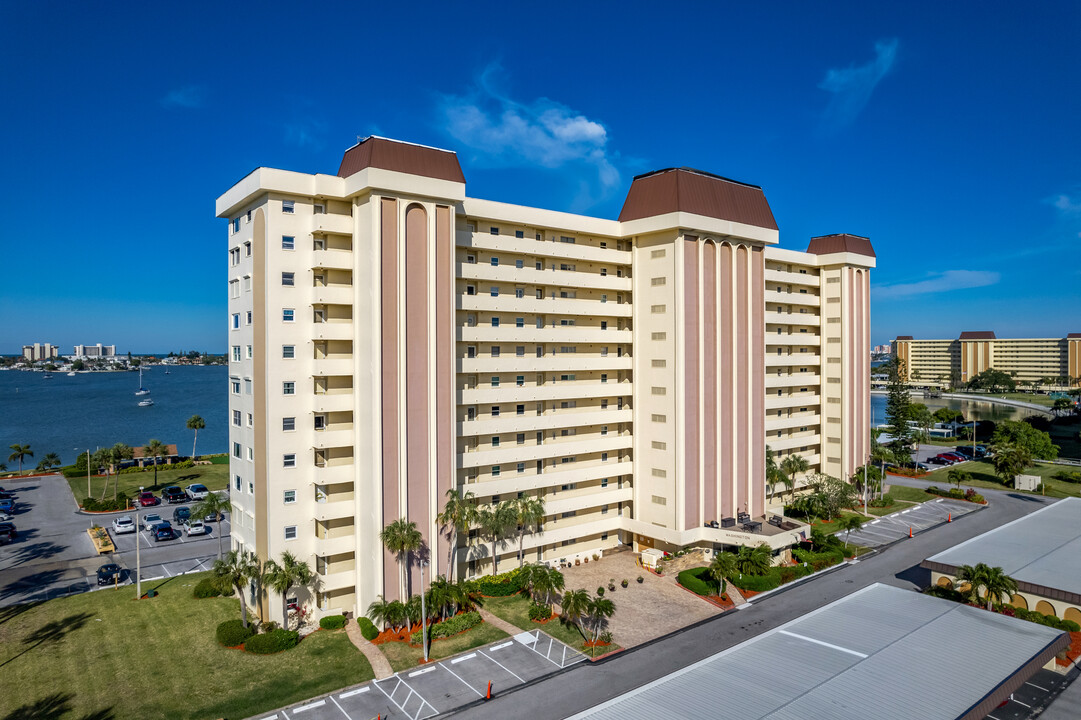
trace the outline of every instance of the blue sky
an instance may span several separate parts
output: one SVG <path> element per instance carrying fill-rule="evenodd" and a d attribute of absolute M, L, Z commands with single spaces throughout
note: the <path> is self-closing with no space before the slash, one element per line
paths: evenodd
<path fill-rule="evenodd" d="M 946 338 L 968 329 L 994 329 L 1002 336 L 1058 336 L 1081 330 L 1081 97 L 1077 83 L 1081 4 L 1055 1 L 1029 10 L 1016 3 L 743 3 L 658 6 L 654 3 L 434 4 L 349 3 L 306 6 L 265 4 L 11 4 L 0 27 L 4 145 L 0 189 L 7 211 L 0 233 L 5 269 L 0 287 L 0 353 L 15 353 L 23 343 L 115 343 L 122 351 L 225 350 L 226 225 L 214 217 L 214 199 L 257 165 L 335 174 L 344 149 L 371 133 L 458 150 L 472 196 L 615 218 L 634 174 L 668 166 L 688 165 L 763 186 L 779 224 L 782 246 L 802 250 L 812 235 L 846 231 L 872 237 L 880 267 L 873 275 L 873 342 L 884 342 L 898 334 Z"/>

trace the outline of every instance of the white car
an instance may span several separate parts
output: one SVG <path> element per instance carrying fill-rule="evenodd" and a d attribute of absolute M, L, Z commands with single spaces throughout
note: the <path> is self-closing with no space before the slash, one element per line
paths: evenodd
<path fill-rule="evenodd" d="M 201 484 L 191 484 L 184 489 L 186 493 L 191 500 L 202 500 L 206 498 L 209 492 L 205 485 Z"/>
<path fill-rule="evenodd" d="M 163 522 L 163 518 L 158 514 L 148 514 L 142 517 L 144 530 L 151 531 L 155 526 Z"/>
<path fill-rule="evenodd" d="M 13 520 L 13 516 L 8 512 L 4 511 L 0 511 L 0 522 L 7 522 Z"/>
<path fill-rule="evenodd" d="M 207 535 L 208 530 L 205 524 L 199 520 L 192 520 L 184 525 L 184 531 L 186 536 L 199 535 Z"/>
<path fill-rule="evenodd" d="M 134 533 L 137 529 L 135 523 L 130 516 L 122 516 L 114 519 L 112 523 L 114 533 L 121 534 Z"/>

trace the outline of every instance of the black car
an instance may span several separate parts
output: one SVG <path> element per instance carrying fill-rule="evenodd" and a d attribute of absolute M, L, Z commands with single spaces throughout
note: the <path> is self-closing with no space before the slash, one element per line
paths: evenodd
<path fill-rule="evenodd" d="M 161 496 L 164 501 L 171 504 L 183 503 L 188 500 L 187 494 L 178 486 L 168 486 L 162 491 Z"/>
<path fill-rule="evenodd" d="M 98 586 L 118 583 L 122 580 L 123 570 L 118 564 L 113 563 L 109 563 L 102 566 L 97 569 L 97 582 Z"/>
<path fill-rule="evenodd" d="M 6 543 L 14 540 L 17 534 L 15 527 L 12 523 L 8 523 L 0 523 L 0 542 Z"/>
<path fill-rule="evenodd" d="M 187 523 L 190 519 L 191 516 L 190 509 L 186 507 L 175 508 L 173 515 L 173 522 L 181 525 Z"/>
<path fill-rule="evenodd" d="M 153 531 L 154 538 L 156 542 L 164 540 L 170 540 L 174 539 L 174 532 L 171 525 L 168 521 L 164 521 L 154 526 Z"/>
<path fill-rule="evenodd" d="M 0 490 L 0 500 L 14 500 L 16 496 L 13 492 L 8 491 Z"/>
<path fill-rule="evenodd" d="M 940 456 L 937 456 L 928 458 L 926 462 L 930 464 L 942 465 L 946 465 L 951 464 L 947 459 Z"/>

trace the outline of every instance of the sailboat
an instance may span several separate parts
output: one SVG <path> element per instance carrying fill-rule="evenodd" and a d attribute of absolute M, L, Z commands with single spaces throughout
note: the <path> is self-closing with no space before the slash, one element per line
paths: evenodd
<path fill-rule="evenodd" d="M 134 394 L 137 396 L 142 396 L 150 394 L 150 391 L 143 386 L 142 381 L 142 368 L 141 365 L 139 369 L 140 381 L 140 385 L 138 390 Z"/>

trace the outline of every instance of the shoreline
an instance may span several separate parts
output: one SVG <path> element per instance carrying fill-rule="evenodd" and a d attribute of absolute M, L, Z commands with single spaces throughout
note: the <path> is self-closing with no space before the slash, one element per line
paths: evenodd
<path fill-rule="evenodd" d="M 1050 408 L 1042 405 L 1007 398 L 984 395 L 974 395 L 963 393 L 941 393 L 936 399 L 950 399 L 967 400 L 989 402 L 993 404 L 1005 405 L 1027 409 L 1039 412 L 1049 416 L 1055 417 Z M 884 396 L 888 394 L 887 390 L 872 389 L 870 394 Z M 923 399 L 923 391 L 911 391 L 909 395 Z"/>

